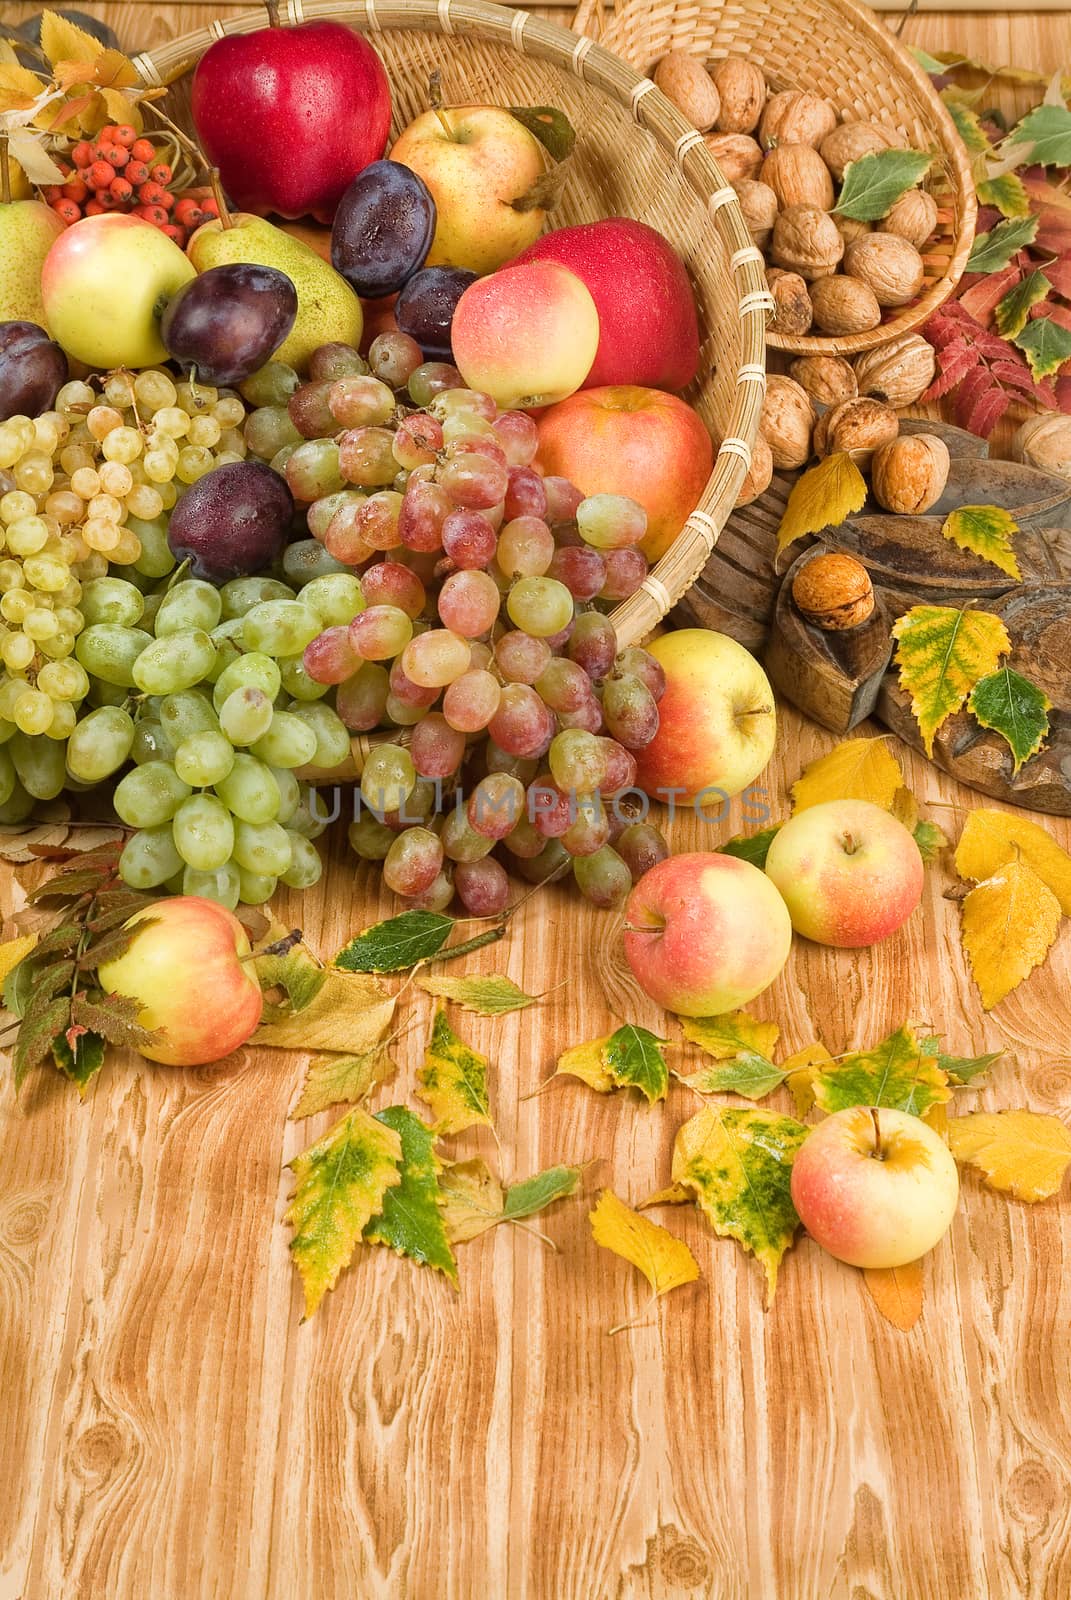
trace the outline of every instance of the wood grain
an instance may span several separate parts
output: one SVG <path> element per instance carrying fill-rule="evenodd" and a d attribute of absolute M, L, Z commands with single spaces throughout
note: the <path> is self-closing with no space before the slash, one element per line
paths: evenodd
<path fill-rule="evenodd" d="M 1071 1592 L 1071 1451 L 1065 1426 L 1071 1382 L 1071 1211 L 1057 1200 L 1030 1207 L 990 1193 L 969 1176 L 950 1240 L 927 1261 L 925 1313 L 908 1335 L 884 1324 L 857 1276 L 803 1240 L 785 1261 L 773 1310 L 764 1312 L 761 1272 L 685 1207 L 659 1214 L 694 1250 L 704 1272 L 631 1331 L 609 1339 L 607 1327 L 642 1304 L 639 1279 L 591 1241 L 585 1213 L 602 1183 L 634 1201 L 667 1179 L 673 1132 L 696 1102 L 680 1085 L 655 1111 L 563 1081 L 530 1100 L 564 1045 L 606 1030 L 617 1015 L 660 1028 L 665 1021 L 624 976 L 613 921 L 552 888 L 529 904 L 509 942 L 472 960 L 472 971 L 504 970 L 531 991 L 569 980 L 539 1007 L 498 1021 L 458 1018 L 460 1029 L 496 1062 L 492 1094 L 507 1178 L 555 1161 L 591 1161 L 582 1193 L 543 1219 L 558 1251 L 505 1227 L 461 1248 L 461 1292 L 383 1251 L 367 1254 L 304 1326 L 281 1219 L 289 1184 L 282 1165 L 329 1123 L 287 1124 L 302 1073 L 299 1057 L 250 1050 L 214 1068 L 188 1072 L 114 1061 L 83 1107 L 53 1079 L 38 1078 L 16 1110 L 7 1076 L 0 1091 L 0 1459 L 8 1470 L 0 1508 L 0 1600 L 693 1600 L 1057 1600 Z M 882 947 L 850 955 L 799 944 L 783 977 L 755 1008 L 780 1022 L 786 1048 L 823 1037 L 834 1051 L 871 1040 L 908 1015 L 933 1023 L 956 1053 L 1006 1048 L 978 1107 L 1026 1106 L 1071 1118 L 1071 937 L 1065 927 L 1047 964 L 987 1018 L 966 973 L 946 872 L 935 870 L 909 927 Z M 912 18 L 909 38 L 1051 69 L 1071 56 L 1067 18 Z M 327 953 L 390 903 L 335 839 L 329 889 L 287 898 L 279 909 Z M 834 740 L 786 710 L 776 759 L 765 778 L 775 815 L 800 767 Z M 901 746 L 915 792 L 954 837 L 975 798 Z M 191 24 L 198 7 L 98 6 L 139 46 Z M 431 1003 L 412 996 L 399 1083 L 383 1100 L 410 1092 Z M 675 847 L 699 846 L 745 825 L 736 807 L 721 830 L 677 821 Z M 8 917 L 22 893 L 8 871 L 0 877 L 0 908 Z M 478 1132 L 456 1144 L 497 1159 L 489 1136 Z M 1051 832 L 1071 847 L 1071 826 L 1052 820 Z"/>

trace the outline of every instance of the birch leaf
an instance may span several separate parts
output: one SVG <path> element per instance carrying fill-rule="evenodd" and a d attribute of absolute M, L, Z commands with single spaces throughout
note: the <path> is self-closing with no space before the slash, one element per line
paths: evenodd
<path fill-rule="evenodd" d="M 942 535 L 959 547 L 997 567 L 1016 580 L 1021 579 L 1021 572 L 1012 545 L 1012 536 L 1019 531 L 1016 521 L 1007 510 L 996 506 L 972 506 L 960 506 L 947 516 L 942 526 Z"/>
<path fill-rule="evenodd" d="M 487 1084 L 488 1059 L 464 1042 L 450 1025 L 444 1010 L 439 1009 L 436 1013 L 423 1065 L 417 1075 L 420 1086 L 416 1094 L 431 1108 L 437 1134 L 454 1134 L 476 1124 L 491 1125 Z"/>
<path fill-rule="evenodd" d="M 1018 218 L 1030 215 L 1030 200 L 1021 178 L 1014 171 L 980 181 L 976 186 L 979 203 L 993 206 L 1006 218 Z"/>
<path fill-rule="evenodd" d="M 781 1070 L 785 1075 L 785 1082 L 795 1101 L 798 1116 L 802 1118 L 813 1108 L 815 1101 L 814 1082 L 818 1074 L 833 1064 L 833 1058 L 823 1043 L 816 1042 L 794 1053 L 781 1063 Z"/>
<path fill-rule="evenodd" d="M 589 1216 L 592 1232 L 596 1243 L 622 1257 L 642 1272 L 656 1297 L 660 1297 L 674 1288 L 696 1280 L 700 1275 L 699 1266 L 687 1244 L 660 1225 L 641 1215 L 621 1201 L 611 1190 L 605 1189 Z"/>
<path fill-rule="evenodd" d="M 994 314 L 997 330 L 1004 339 L 1014 339 L 1022 332 L 1033 306 L 1045 300 L 1053 287 L 1042 271 L 1034 270 L 1006 293 L 996 306 Z"/>
<path fill-rule="evenodd" d="M 398 1069 L 385 1043 L 377 1043 L 356 1054 L 327 1054 L 314 1057 L 309 1064 L 301 1096 L 291 1115 L 292 1120 L 299 1120 L 316 1114 L 332 1106 L 360 1102 L 377 1086 L 394 1076 Z"/>
<path fill-rule="evenodd" d="M 1039 217 L 1033 214 L 1002 221 L 987 232 L 978 234 L 975 239 L 965 267 L 966 272 L 990 273 L 1002 270 L 1023 247 L 1032 243 L 1038 231 Z"/>
<path fill-rule="evenodd" d="M 868 801 L 890 811 L 904 782 L 902 770 L 886 739 L 861 737 L 840 742 L 827 754 L 811 762 L 792 786 L 793 814 L 832 800 L 852 799 Z"/>
<path fill-rule="evenodd" d="M 900 1331 L 910 1331 L 922 1314 L 924 1294 L 921 1260 L 896 1268 L 866 1269 L 863 1274 L 866 1287 L 875 1305 L 883 1317 Z"/>
<path fill-rule="evenodd" d="M 1034 379 L 1039 382 L 1058 372 L 1063 365 L 1071 359 L 1071 331 L 1055 320 L 1055 316 L 1041 316 L 1029 321 L 1023 331 L 1016 335 L 1013 342 L 1025 355 Z"/>
<path fill-rule="evenodd" d="M 1021 855 L 1056 897 L 1064 914 L 1071 917 L 1071 858 L 1042 826 L 1020 815 L 980 808 L 970 812 L 956 849 L 955 868 L 960 877 L 980 882 L 993 876 L 999 868 Z"/>
<path fill-rule="evenodd" d="M 851 515 L 861 510 L 867 498 L 867 487 L 863 476 L 847 454 L 839 451 L 803 473 L 790 492 L 778 534 L 778 556 L 798 539 L 826 528 L 839 526 Z"/>
<path fill-rule="evenodd" d="M 310 1003 L 301 1010 L 287 1012 L 261 1026 L 253 1036 L 252 1043 L 263 1046 L 311 1051 L 331 1051 L 349 1054 L 358 1054 L 376 1044 L 384 1035 L 393 1015 L 396 999 L 386 993 L 375 977 L 327 969 L 324 982 Z"/>
<path fill-rule="evenodd" d="M 761 870 L 764 868 L 769 849 L 775 836 L 779 832 L 781 824 L 774 824 L 753 834 L 735 836 L 717 847 L 718 853 L 725 853 L 747 861 Z"/>
<path fill-rule="evenodd" d="M 684 1035 L 716 1060 L 724 1060 L 748 1053 L 768 1058 L 772 1056 L 780 1034 L 780 1029 L 777 1023 L 760 1021 L 742 1009 L 718 1016 L 699 1018 L 681 1018 L 681 1024 Z"/>
<path fill-rule="evenodd" d="M 377 1113 L 374 1120 L 396 1134 L 401 1144 L 400 1183 L 384 1192 L 381 1212 L 369 1221 L 364 1231 L 365 1239 L 392 1249 L 397 1253 L 442 1272 L 458 1288 L 456 1261 L 446 1233 L 439 1180 L 442 1165 L 434 1151 L 434 1132 L 404 1106 L 394 1106 Z"/>
<path fill-rule="evenodd" d="M 764 1098 L 784 1081 L 785 1073 L 762 1056 L 746 1052 L 733 1059 L 711 1063 L 690 1074 L 674 1073 L 677 1078 L 698 1093 L 735 1093 L 745 1098 L 756 1100 Z"/>
<path fill-rule="evenodd" d="M 541 997 L 527 994 L 508 977 L 496 975 L 467 977 L 423 977 L 418 979 L 418 986 L 430 994 L 453 1002 L 481 1016 L 489 1017 L 507 1014 L 536 1004 Z"/>
<path fill-rule="evenodd" d="M 27 955 L 33 951 L 38 942 L 39 936 L 36 932 L 24 935 L 0 944 L 0 988 L 6 982 L 9 975 Z"/>
<path fill-rule="evenodd" d="M 847 218 L 863 221 L 876 221 L 886 216 L 897 200 L 920 182 L 932 163 L 931 155 L 908 149 L 892 149 L 870 153 L 848 164 L 835 212 Z"/>
<path fill-rule="evenodd" d="M 440 1180 L 444 1216 L 448 1237 L 455 1243 L 472 1239 L 500 1222 L 518 1221 L 542 1211 L 550 1204 L 573 1193 L 581 1176 L 581 1168 L 566 1166 L 549 1168 L 505 1190 L 480 1157 L 468 1161 L 446 1165 Z"/>
<path fill-rule="evenodd" d="M 886 1107 L 921 1116 L 931 1104 L 944 1102 L 952 1098 L 946 1075 L 937 1067 L 936 1054 L 928 1053 L 909 1025 L 905 1024 L 869 1051 L 850 1053 L 830 1063 L 815 1074 L 813 1081 L 815 1101 L 821 1110 L 831 1113 L 853 1106 Z"/>
<path fill-rule="evenodd" d="M 913 836 L 925 864 L 929 864 L 936 860 L 944 850 L 948 848 L 950 841 L 938 825 L 926 819 L 919 821 L 913 830 Z"/>
<path fill-rule="evenodd" d="M 1023 1201 L 1036 1202 L 1057 1194 L 1071 1159 L 1071 1132 L 1059 1117 L 1019 1110 L 992 1113 L 977 1113 L 949 1119 L 949 1143 L 956 1161 L 975 1167 L 992 1187 L 1009 1192 Z"/>
<path fill-rule="evenodd" d="M 991 1010 L 1043 962 L 1055 938 L 1061 917 L 1060 902 L 1021 854 L 969 892 L 961 906 L 963 942 L 985 1010 Z"/>
<path fill-rule="evenodd" d="M 968 700 L 968 708 L 981 726 L 999 733 L 1011 749 L 1014 773 L 1018 773 L 1024 762 L 1040 750 L 1045 742 L 1050 728 L 1048 713 L 1053 707 L 1045 693 L 1033 682 L 1005 666 L 977 682 Z"/>
<path fill-rule="evenodd" d="M 334 966 L 356 972 L 393 972 L 405 970 L 437 954 L 445 943 L 455 924 L 453 918 L 438 913 L 411 910 L 367 928 L 347 944 L 336 956 Z"/>
<path fill-rule="evenodd" d="M 54 67 L 60 62 L 92 62 L 105 51 L 103 44 L 65 17 L 46 9 L 41 18 L 40 46 L 50 64 Z"/>
<path fill-rule="evenodd" d="M 600 1093 L 607 1093 L 617 1088 L 633 1087 L 641 1091 L 649 1103 L 664 1099 L 668 1086 L 668 1073 L 663 1052 L 667 1042 L 645 1029 L 631 1024 L 625 1024 L 612 1034 L 572 1047 L 559 1057 L 555 1073 L 576 1076 Z"/>
<path fill-rule="evenodd" d="M 574 1075 L 598 1093 L 610 1093 L 617 1086 L 610 1072 L 606 1056 L 606 1048 L 613 1035 L 607 1035 L 569 1048 L 558 1059 L 554 1075 Z"/>
<path fill-rule="evenodd" d="M 901 687 L 911 695 L 913 712 L 919 725 L 927 755 L 932 757 L 934 736 L 949 715 L 961 708 L 975 684 L 997 668 L 1000 658 L 1011 650 L 1011 642 L 1003 622 L 993 614 L 965 609 L 922 605 L 913 607 L 895 622 L 892 632 L 898 643 L 896 656 Z"/>

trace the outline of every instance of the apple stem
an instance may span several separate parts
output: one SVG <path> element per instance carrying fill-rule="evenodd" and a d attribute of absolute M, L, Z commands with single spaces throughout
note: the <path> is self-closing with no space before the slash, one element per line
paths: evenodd
<path fill-rule="evenodd" d="M 870 1107 L 870 1113 L 873 1126 L 875 1143 L 871 1158 L 879 1160 L 884 1159 L 881 1146 L 881 1133 L 876 1108 Z"/>
<path fill-rule="evenodd" d="M 276 28 L 280 27 L 279 6 L 278 0 L 265 0 L 265 4 L 268 16 L 269 27 Z"/>
<path fill-rule="evenodd" d="M 234 220 L 228 208 L 221 182 L 219 171 L 218 167 L 212 167 L 209 174 L 211 187 L 219 210 L 221 228 L 225 231 L 234 227 Z"/>
<path fill-rule="evenodd" d="M 0 133 L 0 198 L 5 205 L 11 202 L 11 190 L 8 145 L 9 147 L 8 135 L 6 131 Z"/>
<path fill-rule="evenodd" d="M 448 120 L 444 110 L 439 104 L 432 108 L 447 136 L 450 140 L 454 140 L 454 132 Z"/>

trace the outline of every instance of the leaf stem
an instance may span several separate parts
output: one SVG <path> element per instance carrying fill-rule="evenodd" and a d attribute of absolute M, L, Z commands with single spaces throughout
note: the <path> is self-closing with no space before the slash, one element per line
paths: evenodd
<path fill-rule="evenodd" d="M 442 950 L 434 956 L 426 958 L 425 965 L 453 959 L 459 956 L 469 954 L 481 948 L 501 940 L 507 932 L 507 924 L 503 922 L 483 933 L 462 943 Z"/>

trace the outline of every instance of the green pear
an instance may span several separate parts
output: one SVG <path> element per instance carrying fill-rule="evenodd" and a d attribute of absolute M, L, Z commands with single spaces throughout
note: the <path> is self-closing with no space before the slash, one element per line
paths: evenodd
<path fill-rule="evenodd" d="M 66 230 L 63 221 L 49 206 L 38 200 L 27 199 L 0 203 L 0 321 L 26 320 L 47 328 L 41 289 L 41 272 L 44 261 L 53 243 Z"/>
<path fill-rule="evenodd" d="M 229 228 L 216 218 L 200 226 L 190 240 L 186 251 L 198 272 L 222 265 L 240 262 L 269 266 L 285 272 L 295 284 L 299 310 L 292 330 L 273 358 L 303 373 L 313 352 L 323 344 L 336 341 L 358 346 L 364 324 L 360 300 L 347 283 L 314 249 L 265 220 L 252 214 L 232 213 Z"/>

